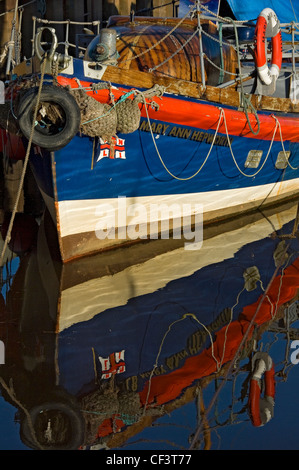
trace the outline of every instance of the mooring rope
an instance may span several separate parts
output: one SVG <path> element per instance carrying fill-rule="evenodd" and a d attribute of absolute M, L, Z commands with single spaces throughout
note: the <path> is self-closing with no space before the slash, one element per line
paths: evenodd
<path fill-rule="evenodd" d="M 31 149 L 36 120 L 40 101 L 41 94 L 44 78 L 46 62 L 46 58 L 45 56 L 42 63 L 40 83 L 37 95 L 37 100 L 34 112 L 31 131 L 24 160 L 23 168 L 14 206 L 11 217 L 1 254 L 0 261 L 0 265 L 2 265 L 7 246 L 11 238 L 11 233 L 15 217 L 23 186 Z"/>
<path fill-rule="evenodd" d="M 288 158 L 287 158 L 285 149 L 283 140 L 281 126 L 280 122 L 275 115 L 272 115 L 272 116 L 275 120 L 279 128 L 280 136 L 281 143 L 282 145 L 284 155 L 287 165 L 293 170 L 298 170 L 299 168 L 299 167 L 293 167 L 289 162 Z"/>
<path fill-rule="evenodd" d="M 249 178 L 253 178 L 254 177 L 261 171 L 268 159 L 270 154 L 278 126 L 278 124 L 276 123 L 273 134 L 267 154 L 263 163 L 259 169 L 254 173 L 249 175 L 242 171 L 238 164 L 234 155 L 229 137 L 226 119 L 225 113 L 222 107 L 223 112 L 224 122 L 226 134 L 228 139 L 229 148 L 235 165 L 240 173 L 244 176 Z"/>
<path fill-rule="evenodd" d="M 160 160 L 163 166 L 167 172 L 170 176 L 177 180 L 183 181 L 187 181 L 190 180 L 200 173 L 200 172 L 206 163 L 209 157 L 214 145 L 218 132 L 220 125 L 222 114 L 222 108 L 218 108 L 220 109 L 220 114 L 214 136 L 209 150 L 208 153 L 199 169 L 192 175 L 189 175 L 191 176 L 185 178 L 179 177 L 173 174 L 168 168 L 164 162 L 164 161 L 160 153 L 155 140 L 149 115 L 146 101 L 142 94 L 142 92 L 139 92 L 142 96 L 145 107 L 145 110 L 149 126 L 152 139 L 155 149 Z"/>

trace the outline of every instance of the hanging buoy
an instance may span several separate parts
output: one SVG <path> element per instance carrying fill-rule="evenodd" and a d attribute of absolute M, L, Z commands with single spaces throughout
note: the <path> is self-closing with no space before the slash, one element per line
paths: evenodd
<path fill-rule="evenodd" d="M 267 353 L 257 352 L 252 359 L 252 376 L 250 381 L 249 400 L 249 414 L 253 425 L 259 427 L 264 425 L 272 419 L 274 414 L 275 381 L 275 374 L 273 361 Z M 264 395 L 262 398 L 262 389 L 264 389 Z"/>
<path fill-rule="evenodd" d="M 272 82 L 278 78 L 282 62 L 282 39 L 279 21 L 274 11 L 269 8 L 265 8 L 260 14 L 257 20 L 255 31 L 255 48 L 254 53 L 257 70 L 260 80 L 266 85 L 271 85 Z M 272 54 L 271 67 L 270 70 L 267 64 L 266 47 L 266 38 L 271 37 L 272 49 Z"/>

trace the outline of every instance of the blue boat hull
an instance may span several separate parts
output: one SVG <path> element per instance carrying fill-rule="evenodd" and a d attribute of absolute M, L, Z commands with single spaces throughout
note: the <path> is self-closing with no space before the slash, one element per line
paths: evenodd
<path fill-rule="evenodd" d="M 291 152 L 291 164 L 281 170 L 276 168 L 276 160 L 282 149 L 281 140 L 263 140 L 258 138 L 242 137 L 218 133 L 213 145 L 214 131 L 159 121 L 151 121 L 152 133 L 147 119 L 141 119 L 139 129 L 131 134 L 121 134 L 117 137 L 123 140 L 124 158 L 100 158 L 101 144 L 88 136 L 78 135 L 63 149 L 51 154 L 45 152 L 32 154 L 31 161 L 36 179 L 57 225 L 61 242 L 62 256 L 64 260 L 133 240 L 133 236 L 117 236 L 117 230 L 124 231 L 133 224 L 139 239 L 158 236 L 147 231 L 138 232 L 136 226 L 148 223 L 150 219 L 150 208 L 154 205 L 161 209 L 161 204 L 166 204 L 171 213 L 169 218 L 179 224 L 184 203 L 190 206 L 193 217 L 197 215 L 206 223 L 241 214 L 245 211 L 261 208 L 294 196 L 298 193 L 299 161 L 299 143 L 284 141 L 284 149 Z M 250 150 L 262 151 L 262 157 L 258 168 L 246 168 L 246 159 Z M 101 238 L 96 237 L 97 228 L 102 230 Z M 107 229 L 114 225 L 113 234 Z M 183 106 L 181 99 L 177 105 Z"/>

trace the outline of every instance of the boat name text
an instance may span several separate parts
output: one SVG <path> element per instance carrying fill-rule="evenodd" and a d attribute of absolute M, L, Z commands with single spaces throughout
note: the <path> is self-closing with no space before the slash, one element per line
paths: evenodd
<path fill-rule="evenodd" d="M 150 132 L 151 128 L 154 134 L 161 135 L 165 135 L 194 141 L 199 142 L 204 142 L 208 144 L 212 144 L 214 137 L 214 133 L 207 132 L 201 131 L 197 131 L 189 128 L 176 126 L 172 126 L 168 124 L 162 123 L 154 123 L 154 122 L 150 125 L 147 121 L 143 120 L 139 126 L 139 130 L 147 132 Z M 233 138 L 229 137 L 229 142 L 227 136 L 217 135 L 215 139 L 214 145 L 227 147 L 233 142 Z"/>

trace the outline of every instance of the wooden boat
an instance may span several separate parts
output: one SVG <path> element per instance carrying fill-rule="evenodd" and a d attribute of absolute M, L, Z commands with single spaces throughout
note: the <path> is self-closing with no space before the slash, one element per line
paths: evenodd
<path fill-rule="evenodd" d="M 59 45 L 51 22 L 38 28 L 34 40 L 33 57 L 12 70 L 15 77 L 7 88 L 8 110 L 12 102 L 17 121 L 11 122 L 11 137 L 14 127 L 24 136 L 35 178 L 57 228 L 62 259 L 66 261 L 101 250 L 150 238 L 165 237 L 184 238 L 190 241 L 188 249 L 198 249 L 201 245 L 201 227 L 294 197 L 298 194 L 299 160 L 297 46 L 293 25 L 281 25 L 274 11 L 268 8 L 257 14 L 257 21 L 238 22 L 220 16 L 209 10 L 209 2 L 195 2 L 183 18 L 111 17 L 107 26 L 93 37 L 83 57 L 73 57 L 69 53 L 67 36 L 64 51 Z M 269 55 L 264 48 L 268 41 L 273 48 Z M 1 125 L 6 128 L 7 115 Z M 268 55 L 273 65 L 268 68 Z M 35 110 L 37 119 L 32 119 Z"/>

